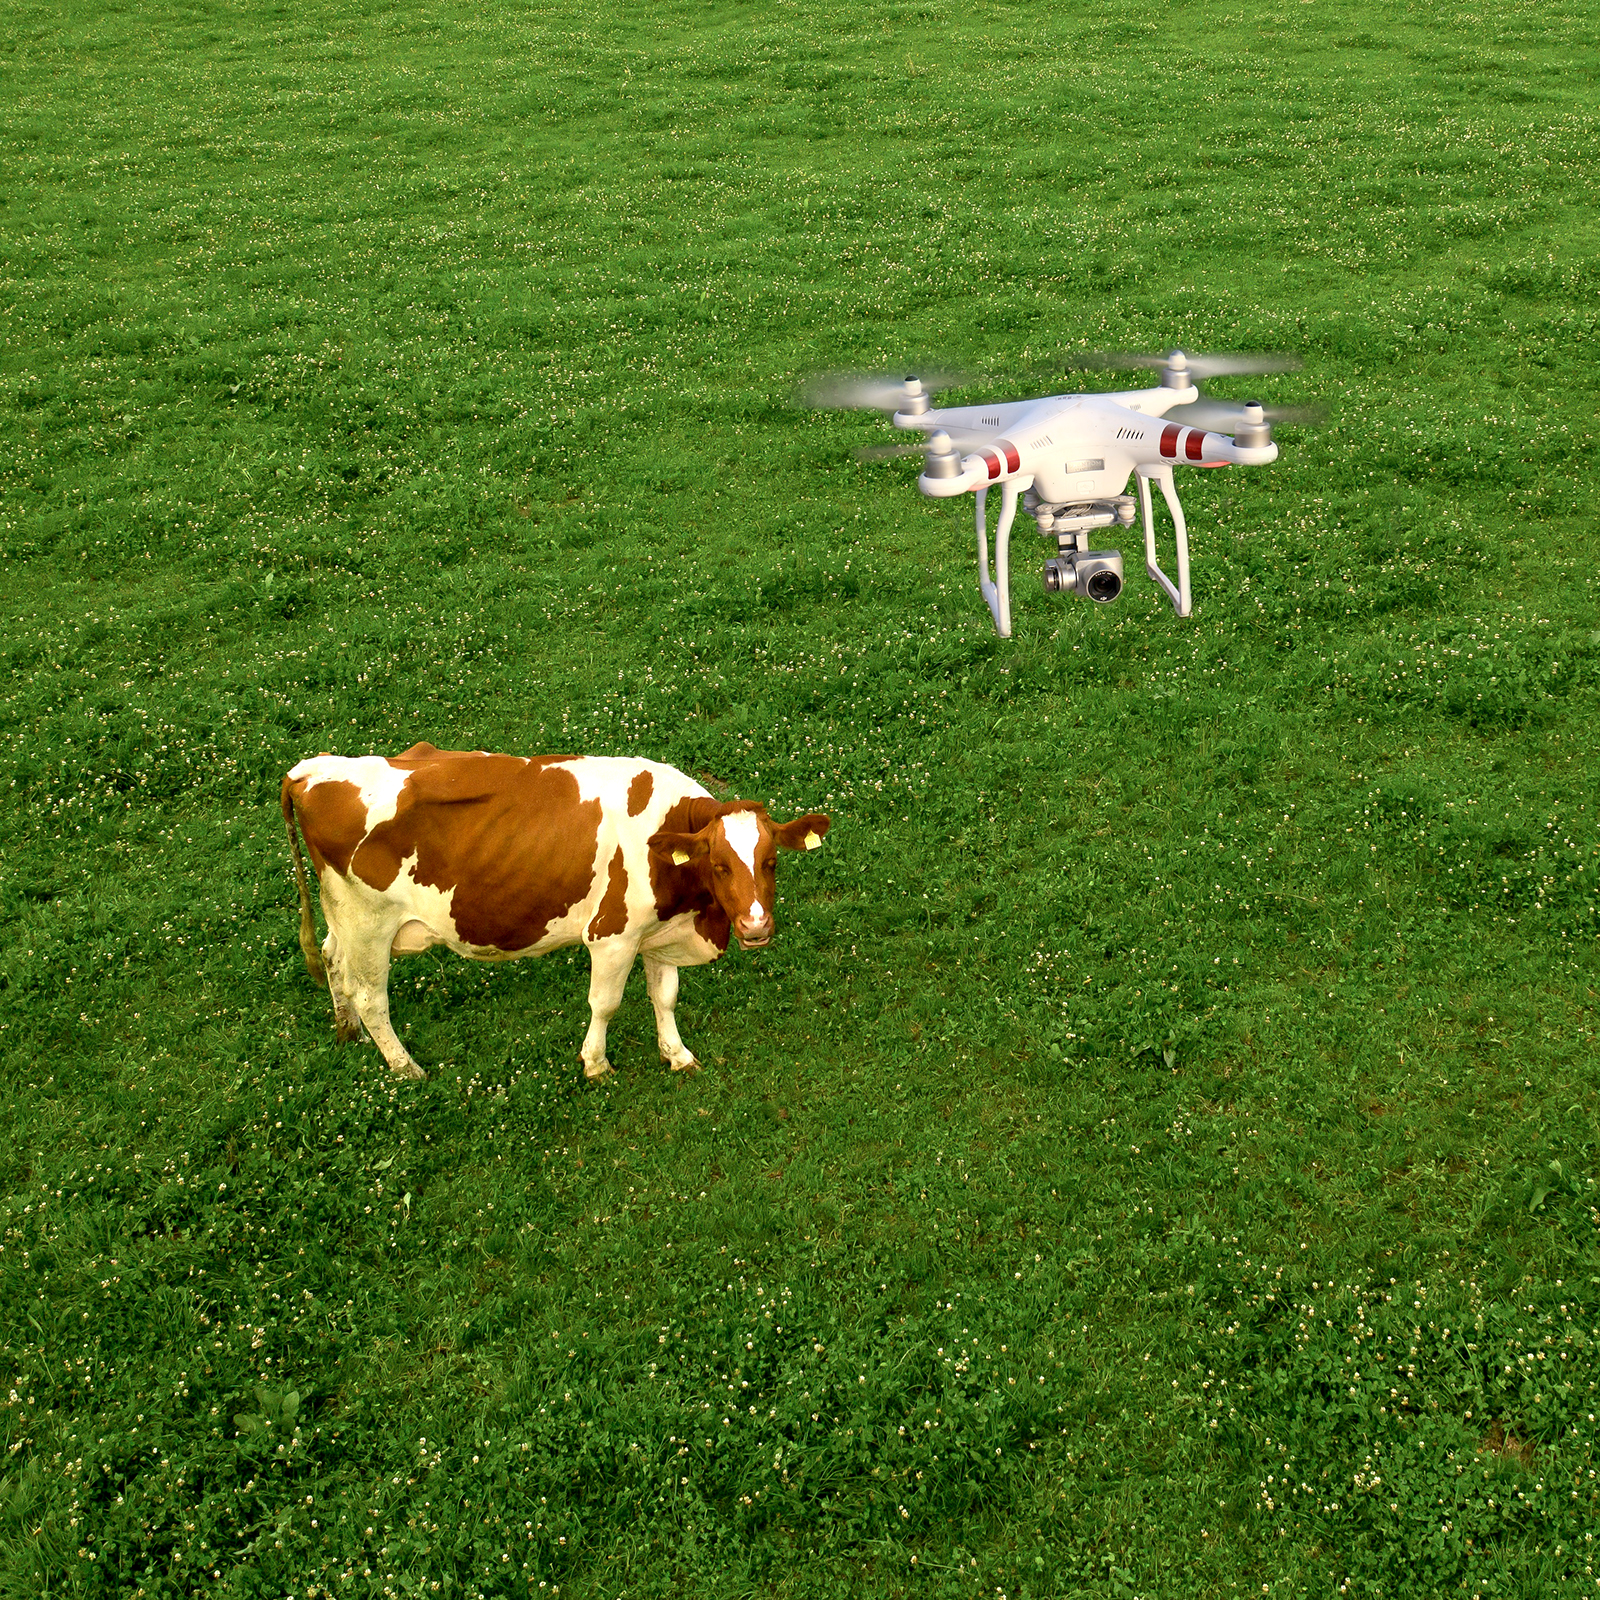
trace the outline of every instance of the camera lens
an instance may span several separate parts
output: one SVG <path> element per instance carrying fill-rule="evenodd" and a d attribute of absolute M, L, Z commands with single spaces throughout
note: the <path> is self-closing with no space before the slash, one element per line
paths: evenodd
<path fill-rule="evenodd" d="M 1122 579 L 1115 572 L 1103 569 L 1090 575 L 1087 585 L 1088 596 L 1094 601 L 1107 602 L 1117 598 L 1122 587 Z"/>

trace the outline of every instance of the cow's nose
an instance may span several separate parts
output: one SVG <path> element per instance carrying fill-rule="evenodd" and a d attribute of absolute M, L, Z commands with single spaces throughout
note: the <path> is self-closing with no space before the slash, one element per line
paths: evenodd
<path fill-rule="evenodd" d="M 735 920 L 734 930 L 742 946 L 749 948 L 765 945 L 770 941 L 773 931 L 773 918 L 768 915 L 759 918 L 741 917 Z"/>

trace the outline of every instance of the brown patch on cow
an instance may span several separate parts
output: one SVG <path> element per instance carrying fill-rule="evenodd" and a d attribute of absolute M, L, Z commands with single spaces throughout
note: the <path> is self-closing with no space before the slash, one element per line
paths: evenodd
<path fill-rule="evenodd" d="M 658 920 L 664 922 L 685 912 L 702 910 L 714 904 L 710 890 L 708 870 L 703 862 L 675 865 L 665 861 L 652 852 L 649 859 L 652 891 Z M 658 832 L 696 834 L 714 818 L 730 807 L 707 796 L 688 796 L 673 804 L 662 819 Z"/>
<path fill-rule="evenodd" d="M 596 913 L 586 930 L 585 939 L 592 940 L 614 936 L 626 930 L 628 919 L 626 896 L 628 877 L 620 844 L 611 859 L 606 892 Z"/>
<path fill-rule="evenodd" d="M 390 766 L 411 771 L 430 763 L 436 758 L 451 758 L 474 759 L 486 757 L 499 761 L 526 764 L 571 762 L 582 758 L 574 754 L 549 754 L 526 758 L 500 755 L 480 750 L 466 751 L 442 750 L 423 740 L 395 756 L 386 758 Z"/>
<path fill-rule="evenodd" d="M 629 786 L 627 800 L 628 815 L 632 817 L 640 815 L 646 808 L 653 792 L 654 782 L 652 774 L 647 769 L 636 775 Z"/>
<path fill-rule="evenodd" d="M 660 825 L 660 831 L 697 833 L 715 817 L 746 806 L 746 802 L 739 801 L 727 802 L 717 800 L 709 796 L 686 796 L 675 803 L 664 816 Z"/>
<path fill-rule="evenodd" d="M 697 933 L 721 951 L 727 950 L 730 937 L 730 923 L 725 910 L 714 902 L 696 916 L 694 927 Z"/>
<path fill-rule="evenodd" d="M 359 785 L 345 780 L 325 781 L 311 785 L 304 779 L 295 779 L 287 785 L 307 848 L 319 877 L 326 867 L 341 876 L 347 872 L 352 858 L 367 831 L 367 813 Z"/>
<path fill-rule="evenodd" d="M 398 797 L 395 817 L 374 827 L 350 863 L 356 875 L 376 889 L 388 889 L 408 860 L 416 883 L 455 893 L 450 908 L 459 938 L 469 944 L 513 953 L 528 950 L 544 937 L 551 923 L 566 915 L 591 892 L 602 801 L 581 801 L 576 776 L 557 765 L 570 757 L 552 756 L 529 759 L 478 752 L 442 752 L 421 744 L 389 761 L 412 772 Z"/>

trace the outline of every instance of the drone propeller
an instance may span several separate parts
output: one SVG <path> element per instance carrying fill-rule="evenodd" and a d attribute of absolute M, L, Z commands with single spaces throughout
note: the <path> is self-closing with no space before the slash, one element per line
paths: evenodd
<path fill-rule="evenodd" d="M 869 447 L 859 447 L 851 453 L 856 461 L 864 463 L 921 456 L 925 453 L 925 445 L 904 444 Z"/>
<path fill-rule="evenodd" d="M 1326 409 L 1316 406 L 1261 406 L 1258 401 L 1236 402 L 1203 397 L 1196 401 L 1170 408 L 1165 414 L 1166 421 L 1227 435 L 1233 435 L 1238 428 L 1275 424 L 1315 426 L 1327 421 Z M 1260 415 L 1251 415 L 1252 409 Z"/>
<path fill-rule="evenodd" d="M 944 455 L 953 450 L 964 455 L 982 447 L 996 436 L 995 430 L 976 430 L 936 425 L 929 437 L 920 443 L 860 447 L 852 453 L 858 462 L 902 459 L 930 454 Z"/>
<path fill-rule="evenodd" d="M 1234 374 L 1262 374 L 1299 370 L 1304 363 L 1299 356 L 1287 353 L 1226 353 L 1192 354 L 1176 349 L 1163 354 L 1150 354 L 1127 352 L 1089 352 L 1073 354 L 1066 362 L 1067 369 L 1094 370 L 1169 369 L 1187 373 L 1197 383 L 1212 377 Z"/>
<path fill-rule="evenodd" d="M 821 375 L 807 383 L 800 392 L 801 404 L 822 409 L 867 409 L 892 413 L 902 411 L 916 414 L 927 409 L 927 398 L 940 390 L 959 386 L 967 381 L 962 375 L 946 373 L 894 379 L 880 374 L 846 374 Z"/>

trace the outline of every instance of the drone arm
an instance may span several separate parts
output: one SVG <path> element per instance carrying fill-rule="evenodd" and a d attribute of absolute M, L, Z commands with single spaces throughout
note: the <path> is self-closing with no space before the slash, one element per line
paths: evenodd
<path fill-rule="evenodd" d="M 1185 517 L 1177 497 L 1171 465 L 1140 465 L 1135 469 L 1138 479 L 1145 543 L 1147 573 L 1168 595 L 1178 616 L 1185 619 L 1192 614 L 1189 557 Z M 1153 478 L 1158 482 L 1173 520 L 1178 569 L 1178 581 L 1176 586 L 1160 568 L 1157 557 L 1150 482 Z"/>
<path fill-rule="evenodd" d="M 1163 426 L 1159 439 L 1159 454 L 1162 462 L 1201 465 L 1266 465 L 1276 460 L 1279 453 L 1277 443 L 1269 441 L 1266 445 L 1240 445 L 1229 435 L 1168 422 Z"/>
<path fill-rule="evenodd" d="M 1112 392 L 1099 397 L 1146 416 L 1160 417 L 1173 407 L 1194 402 L 1200 397 L 1200 390 L 1192 383 L 1182 388 L 1169 388 L 1164 385 L 1125 391 Z"/>
<path fill-rule="evenodd" d="M 926 495 L 937 498 L 948 498 L 976 489 L 983 492 L 997 475 L 990 470 L 989 464 L 982 455 L 970 454 L 962 458 L 960 475 L 948 478 L 931 477 L 925 472 L 919 477 L 918 487 Z"/>
<path fill-rule="evenodd" d="M 919 413 L 896 412 L 890 419 L 895 428 L 929 432 L 944 429 L 950 432 L 989 435 L 1005 432 L 1042 406 L 1049 406 L 1049 400 L 1031 399 L 997 404 L 938 408 Z"/>

